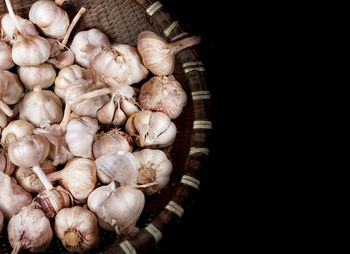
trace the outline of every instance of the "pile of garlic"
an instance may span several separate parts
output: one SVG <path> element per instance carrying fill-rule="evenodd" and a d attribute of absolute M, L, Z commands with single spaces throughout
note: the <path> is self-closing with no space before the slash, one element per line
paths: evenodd
<path fill-rule="evenodd" d="M 145 195 L 155 195 L 168 185 L 173 167 L 167 152 L 176 139 L 177 128 L 172 120 L 180 115 L 187 102 L 187 96 L 181 85 L 172 74 L 174 70 L 175 54 L 181 50 L 199 43 L 199 37 L 195 36 L 169 43 L 154 32 L 144 31 L 139 34 L 137 47 L 119 43 L 111 43 L 106 34 L 94 28 L 76 33 L 69 47 L 68 43 L 71 32 L 85 11 L 83 6 L 71 22 L 62 6 L 64 0 L 39 0 L 33 3 L 28 14 L 29 20 L 14 14 L 10 0 L 5 0 L 9 12 L 0 16 L 0 137 L 0 233 L 7 227 L 8 240 L 13 248 L 12 254 L 25 250 L 32 252 L 45 251 L 55 234 L 68 251 L 81 253 L 88 252 L 99 244 L 99 229 L 115 232 L 119 235 L 131 236 L 138 232 L 136 224 L 145 206 Z"/>

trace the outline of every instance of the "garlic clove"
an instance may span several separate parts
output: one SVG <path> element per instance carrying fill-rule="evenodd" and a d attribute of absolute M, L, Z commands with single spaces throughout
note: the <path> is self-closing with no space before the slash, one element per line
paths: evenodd
<path fill-rule="evenodd" d="M 102 123 L 103 124 L 110 124 L 113 122 L 114 114 L 116 107 L 115 103 L 114 102 L 114 96 L 112 96 L 110 101 L 103 106 L 103 107 L 98 110 L 96 114 L 98 121 Z"/>
<path fill-rule="evenodd" d="M 29 20 L 36 24 L 43 34 L 49 37 L 54 38 L 61 39 L 64 37 L 69 26 L 69 18 L 67 13 L 62 9 L 53 1 L 44 0 L 40 0 L 33 3 L 30 9 L 29 14 Z"/>
<path fill-rule="evenodd" d="M 87 117 L 83 117 L 71 120 L 68 125 L 65 137 L 65 139 L 70 151 L 74 156 L 93 159 L 92 150 L 92 146 L 95 134 L 99 128 L 97 120 L 93 118 Z"/>
<path fill-rule="evenodd" d="M 10 243 L 13 248 L 12 254 L 16 254 L 23 250 L 27 250 L 33 253 L 41 252 L 47 249 L 53 237 L 53 232 L 51 228 L 50 221 L 46 218 L 44 214 L 40 209 L 36 209 L 32 206 L 26 206 L 16 215 L 12 217 L 8 224 L 8 239 Z"/>
<path fill-rule="evenodd" d="M 4 42 L 2 41 L 0 41 L 0 60 L 1 58 L 0 65 L 0 69 L 7 70 L 13 67 L 14 65 L 12 58 L 12 48 Z"/>
<path fill-rule="evenodd" d="M 6 128 L 6 127 L 8 124 L 8 120 L 6 115 L 0 108 L 0 135 L 1 135 L 4 128 Z"/>
<path fill-rule="evenodd" d="M 10 161 L 7 151 L 3 149 L 0 149 L 0 172 L 4 172 L 3 173 L 11 176 L 15 169 L 15 165 Z"/>
<path fill-rule="evenodd" d="M 1 137 L 1 144 L 4 148 L 8 146 L 13 142 L 22 137 L 32 134 L 35 127 L 29 122 L 28 121 L 19 119 L 20 120 L 16 120 L 12 121 L 3 129 Z"/>
<path fill-rule="evenodd" d="M 124 98 L 122 98 L 121 101 L 120 105 L 121 109 L 125 112 L 126 116 L 128 116 L 128 117 L 133 114 L 139 111 L 139 109 L 136 105 L 135 106 L 136 102 L 130 102 L 130 99 Z"/>
<path fill-rule="evenodd" d="M 112 124 L 115 126 L 122 126 L 126 123 L 127 119 L 127 117 L 123 110 L 118 106 L 116 110 L 115 111 L 113 120 Z"/>
<path fill-rule="evenodd" d="M 51 64 L 45 63 L 42 64 L 34 66 L 18 66 L 17 70 L 20 78 L 22 82 L 27 90 L 33 90 L 34 86 L 39 86 L 43 89 L 49 88 L 54 82 L 56 77 L 56 72 L 54 68 Z"/>
<path fill-rule="evenodd" d="M 85 207 L 75 206 L 71 208 L 67 208 L 63 209 L 57 213 L 54 224 L 56 236 L 61 240 L 63 245 L 68 251 L 73 252 L 84 253 L 89 251 L 93 248 L 97 246 L 100 240 L 99 237 L 99 232 L 96 215 Z"/>
<path fill-rule="evenodd" d="M 3 95 L 3 99 L 5 103 L 9 105 L 13 105 L 17 103 L 22 99 L 24 95 L 24 91 L 23 84 L 21 83 L 17 74 L 12 73 L 8 71 L 3 71 L 6 76 L 8 82 L 6 90 L 4 94 Z"/>

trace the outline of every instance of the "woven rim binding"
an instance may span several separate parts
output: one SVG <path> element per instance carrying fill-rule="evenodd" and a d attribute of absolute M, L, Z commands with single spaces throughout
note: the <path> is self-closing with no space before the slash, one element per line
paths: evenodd
<path fill-rule="evenodd" d="M 212 129 L 212 123 L 209 119 L 209 101 L 211 97 L 210 93 L 207 89 L 203 73 L 205 69 L 202 62 L 198 58 L 194 50 L 189 47 L 179 52 L 176 56 L 176 60 L 182 64 L 183 70 L 181 70 L 187 78 L 191 95 L 190 100 L 192 100 L 194 113 L 194 120 L 191 141 L 191 146 L 189 149 L 184 173 L 173 197 L 159 214 L 144 228 L 140 230 L 138 234 L 133 237 L 113 246 L 102 253 L 109 254 L 134 254 L 143 250 L 148 247 L 152 246 L 160 241 L 162 237 L 162 232 L 167 228 L 178 222 L 184 213 L 193 193 L 200 189 L 200 174 L 204 167 L 203 161 L 206 160 L 210 152 L 208 145 L 208 140 L 209 130 Z M 143 8 L 148 19 L 153 27 L 169 41 L 174 41 L 190 35 L 181 29 L 178 21 L 173 21 L 168 12 L 165 11 L 161 2 L 152 0 L 136 0 Z M 179 71 L 175 69 L 175 73 Z"/>

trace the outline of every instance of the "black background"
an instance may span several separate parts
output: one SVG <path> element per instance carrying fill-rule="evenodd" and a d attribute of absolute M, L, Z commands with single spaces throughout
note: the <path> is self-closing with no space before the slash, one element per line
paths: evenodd
<path fill-rule="evenodd" d="M 222 52 L 224 45 L 220 45 L 222 34 L 222 17 L 218 17 L 221 12 L 220 0 L 217 4 L 208 1 L 186 0 L 163 0 L 161 2 L 166 11 L 168 11 L 173 20 L 179 20 L 179 23 L 183 30 L 193 35 L 200 35 L 202 38 L 201 44 L 195 47 L 200 60 L 204 63 L 206 69 L 205 74 L 208 88 L 211 92 L 211 112 L 213 127 L 210 140 L 210 158 L 206 169 L 203 173 L 201 180 L 200 190 L 194 198 L 192 204 L 185 212 L 179 223 L 167 231 L 158 245 L 149 252 L 152 253 L 199 253 L 203 252 L 220 253 L 227 249 L 227 244 L 232 245 L 225 240 L 226 236 L 232 231 L 228 225 L 228 218 L 232 217 L 234 207 L 230 200 L 230 196 L 222 185 L 225 174 L 231 170 L 230 165 L 224 165 L 220 160 L 220 154 L 223 147 L 218 135 L 219 125 L 219 117 L 217 117 L 220 107 L 219 92 L 225 86 L 220 71 L 224 63 L 219 60 L 220 52 Z"/>

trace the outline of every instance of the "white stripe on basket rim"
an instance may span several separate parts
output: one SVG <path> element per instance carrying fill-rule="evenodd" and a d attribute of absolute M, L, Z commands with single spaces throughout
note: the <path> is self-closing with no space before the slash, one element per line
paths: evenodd
<path fill-rule="evenodd" d="M 137 254 L 136 250 L 134 248 L 131 243 L 127 240 L 123 241 L 121 244 L 120 242 L 120 246 L 126 254 Z"/>
<path fill-rule="evenodd" d="M 165 208 L 176 214 L 181 218 L 184 213 L 184 209 L 179 205 L 173 201 L 172 202 L 171 200 Z"/>
<path fill-rule="evenodd" d="M 189 155 L 191 155 L 199 153 L 203 153 L 207 155 L 209 155 L 209 151 L 210 152 L 209 148 L 201 147 L 191 147 L 190 150 Z"/>
<path fill-rule="evenodd" d="M 180 182 L 184 184 L 188 185 L 194 188 L 199 190 L 200 181 L 197 179 L 188 175 L 183 175 L 183 176 Z"/>
<path fill-rule="evenodd" d="M 145 227 L 145 230 L 149 232 L 153 237 L 155 239 L 156 243 L 160 241 L 162 238 L 162 234 L 160 230 L 151 223 Z"/>
<path fill-rule="evenodd" d="M 199 121 L 194 121 L 193 126 L 194 129 L 210 129 L 214 128 L 212 127 L 212 123 L 213 122 L 209 121 L 197 120 Z"/>
<path fill-rule="evenodd" d="M 211 99 L 211 95 L 210 91 L 204 90 L 202 91 L 196 91 L 191 93 L 192 95 L 192 100 L 208 99 Z"/>
<path fill-rule="evenodd" d="M 146 13 L 150 16 L 151 16 L 163 6 L 159 1 L 157 1 L 147 8 Z"/>
<path fill-rule="evenodd" d="M 163 32 L 166 37 L 169 37 L 170 34 L 173 30 L 179 23 L 179 21 L 175 21 L 170 25 L 168 25 L 170 26 L 163 31 Z"/>
<path fill-rule="evenodd" d="M 185 68 L 191 66 L 199 66 L 197 65 L 202 66 L 204 65 L 203 62 L 199 61 L 193 61 L 189 62 L 183 63 L 183 68 Z"/>

